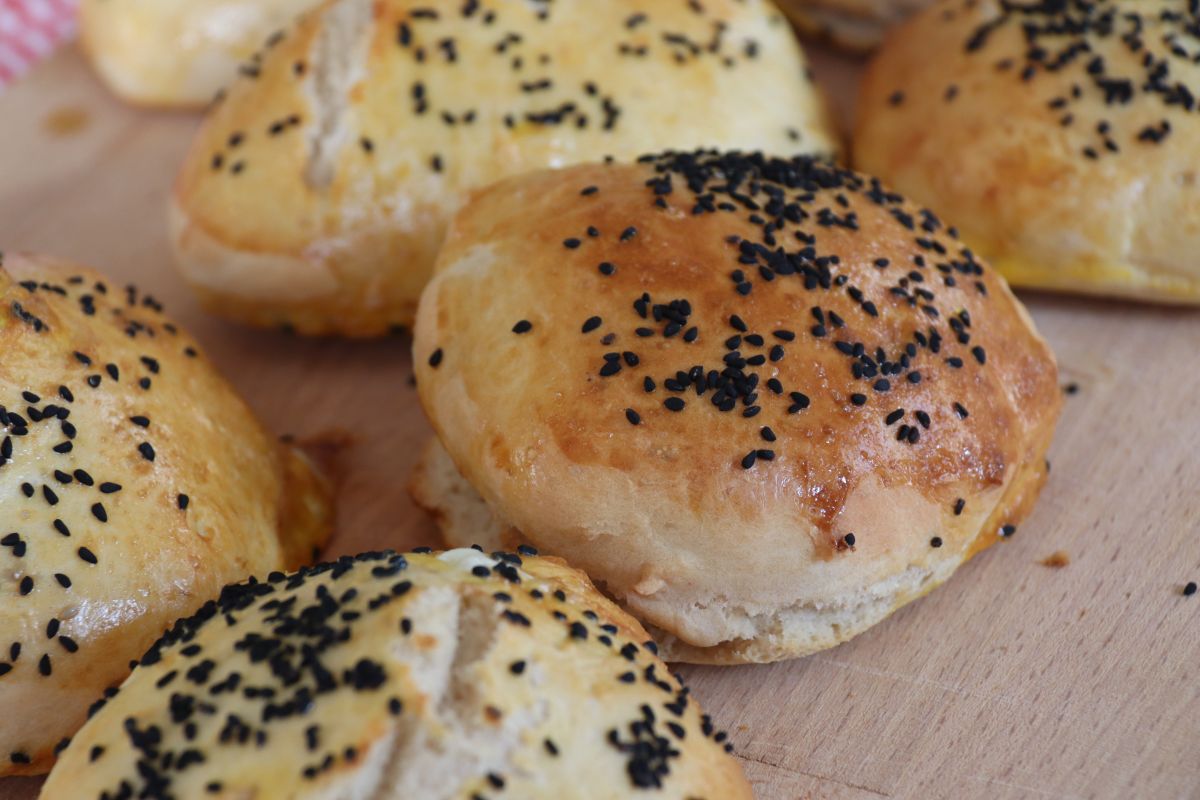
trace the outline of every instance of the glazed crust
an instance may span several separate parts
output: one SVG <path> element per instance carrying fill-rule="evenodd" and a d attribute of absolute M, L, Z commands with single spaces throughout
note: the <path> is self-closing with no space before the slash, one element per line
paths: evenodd
<path fill-rule="evenodd" d="M 483 4 L 467 15 L 454 3 L 435 20 L 422 13 L 426 0 L 344 0 L 324 5 L 306 17 L 265 55 L 251 75 L 240 78 L 203 124 L 178 178 L 171 210 L 172 236 L 180 267 L 209 311 L 257 325 L 291 327 L 302 333 L 373 336 L 410 323 L 450 217 L 471 190 L 518 172 L 616 156 L 628 158 L 659 147 L 707 145 L 825 153 L 837 149 L 821 99 L 808 77 L 802 54 L 781 14 L 765 0 L 712 0 L 695 9 L 684 0 L 560 0 L 546 6 L 513 0 Z"/>
<path fill-rule="evenodd" d="M 215 796 L 219 798 L 385 800 L 405 798 L 492 797 L 610 799 L 641 797 L 748 800 L 753 796 L 739 766 L 698 706 L 655 655 L 642 626 L 596 592 L 586 576 L 555 559 L 461 550 L 440 554 L 370 554 L 259 583 L 231 587 L 193 619 L 182 621 L 150 651 L 129 679 L 76 736 L 42 790 L 42 800 L 100 796 L 127 781 L 134 794 L 153 784 L 179 797 Z M 157 742 L 135 735 L 151 729 L 162 734 Z"/>
<path fill-rule="evenodd" d="M 123 100 L 140 105 L 174 108 L 198 108 L 210 103 L 218 91 L 235 77 L 239 66 L 250 60 L 271 34 L 289 24 L 297 15 L 317 4 L 318 0 L 107 0 L 82 0 L 80 7 L 80 40 L 95 70 L 108 87 Z"/>
<path fill-rule="evenodd" d="M 0 270 L 0 408 L 6 409 L 0 423 L 0 722 L 0 774 L 38 774 L 49 770 L 56 744 L 80 726 L 89 703 L 128 674 L 129 664 L 175 619 L 194 610 L 227 583 L 253 573 L 307 563 L 331 530 L 330 490 L 299 451 L 278 445 L 200 352 L 194 340 L 171 323 L 152 298 L 105 283 L 99 274 L 74 264 L 9 253 Z"/>
<path fill-rule="evenodd" d="M 1172 47 L 1195 51 L 1200 41 L 1184 27 L 1197 21 L 1181 2 L 1105 2 L 1083 5 L 1071 2 L 1051 16 L 1015 3 L 1007 14 L 996 0 L 942 2 L 895 31 L 871 63 L 862 85 L 854 152 L 857 167 L 882 177 L 918 201 L 953 217 L 963 236 L 1015 285 L 1063 291 L 1132 297 L 1182 303 L 1200 303 L 1200 195 L 1195 164 L 1200 154 L 1200 120 L 1189 97 L 1200 96 L 1200 63 L 1173 54 Z M 1068 22 L 1084 31 L 1069 37 L 1025 33 Z M 1140 28 L 1138 50 L 1130 50 L 1126 34 Z M 1074 48 L 1077 52 L 1057 69 L 1046 66 Z M 1179 23 L 1159 20 L 1159 11 L 1178 12 Z M 1183 88 L 1148 92 L 1147 85 Z M 1042 58 L 1035 60 L 1026 55 L 1036 47 Z M 1104 14 L 1115 14 L 1116 23 L 1103 22 Z"/>
<path fill-rule="evenodd" d="M 1041 484 L 1043 459 L 1061 404 L 1053 355 L 1001 278 L 968 253 L 936 219 L 861 176 L 807 160 L 787 162 L 704 155 L 668 157 L 637 165 L 587 166 L 512 179 L 478 194 L 455 220 L 417 318 L 413 356 L 422 404 L 454 463 L 499 519 L 540 548 L 570 558 L 638 617 L 682 641 L 667 652 L 693 661 L 773 661 L 842 642 L 944 580 L 968 556 L 996 540 L 999 525 L 1017 523 Z M 759 277 L 763 259 L 742 257 L 764 239 L 766 191 L 780 189 L 765 173 L 795 182 L 774 212 L 805 219 L 797 226 L 782 216 L 773 241 L 790 253 L 804 252 L 794 233 L 816 237 L 803 274 L 793 274 L 772 254 L 773 280 Z M 723 176 L 743 172 L 733 210 L 700 213 L 689 180 L 722 203 Z M 655 305 L 687 300 L 689 317 L 671 337 L 667 322 L 638 314 L 642 293 Z M 688 376 L 696 365 L 707 378 L 701 397 Z M 674 181 L 669 194 L 657 196 L 664 174 Z M 741 375 L 712 390 L 727 368 Z M 605 261 L 616 267 L 608 277 L 597 268 Z"/>

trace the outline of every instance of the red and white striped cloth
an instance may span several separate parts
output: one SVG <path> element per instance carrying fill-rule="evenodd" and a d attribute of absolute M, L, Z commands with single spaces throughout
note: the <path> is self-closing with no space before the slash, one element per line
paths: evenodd
<path fill-rule="evenodd" d="M 39 61 L 48 56 L 62 43 L 73 37 L 78 0 L 0 0 L 0 91 Z"/>

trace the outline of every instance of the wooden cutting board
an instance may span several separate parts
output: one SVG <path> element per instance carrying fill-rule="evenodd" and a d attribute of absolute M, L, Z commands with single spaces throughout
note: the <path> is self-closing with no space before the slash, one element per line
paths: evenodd
<path fill-rule="evenodd" d="M 1059 356 L 1064 381 L 1079 384 L 1068 401 L 1052 452 L 1053 473 L 1036 511 L 1015 536 L 967 564 L 947 585 L 844 646 L 787 664 L 680 670 L 713 716 L 729 730 L 760 798 L 1200 798 L 1200 596 L 1182 597 L 1184 583 L 1200 576 L 1200 311 L 1033 295 L 1024 298 Z M 86 262 L 154 293 L 206 345 L 210 355 L 275 431 L 347 443 L 341 457 L 340 529 L 333 553 L 437 543 L 433 526 L 412 504 L 404 490 L 409 468 L 429 433 L 412 388 L 407 336 L 363 344 L 302 340 L 234 327 L 202 314 L 170 264 L 164 224 L 165 198 L 197 120 L 194 115 L 131 110 L 112 100 L 92 78 L 79 54 L 68 49 L 0 97 L 0 248 L 44 251 Z M 817 52 L 817 69 L 844 117 L 848 113 L 857 65 Z M 38 781 L 0 780 L 0 800 L 33 798 Z M 1070 565 L 1052 568 L 1040 562 L 1062 550 Z"/>

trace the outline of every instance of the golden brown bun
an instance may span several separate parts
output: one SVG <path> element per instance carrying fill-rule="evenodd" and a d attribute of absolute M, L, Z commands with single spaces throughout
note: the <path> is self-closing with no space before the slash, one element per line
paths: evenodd
<path fill-rule="evenodd" d="M 239 66 L 250 60 L 268 38 L 293 20 L 299 14 L 317 4 L 317 0 L 82 0 L 80 8 L 80 37 L 85 50 L 98 74 L 115 94 L 129 102 L 145 105 L 172 107 L 200 107 L 210 102 L 221 88 L 236 76 Z"/>
<path fill-rule="evenodd" d="M 129 664 L 176 618 L 193 610 L 228 583 L 253 573 L 306 563 L 331 528 L 329 489 L 298 451 L 278 445 L 199 351 L 194 340 L 167 319 L 151 297 L 108 284 L 93 270 L 50 259 L 9 253 L 0 272 L 0 564 L 0 775 L 44 773 L 52 764 L 54 747 L 82 723 L 89 704 L 128 674 Z"/>
<path fill-rule="evenodd" d="M 311 799 L 382 800 L 483 797 L 540 800 L 647 797 L 737 800 L 753 796 L 741 771 L 707 718 L 653 651 L 642 626 L 596 592 L 585 575 L 554 559 L 457 549 L 440 555 L 376 553 L 229 588 L 193 618 L 183 620 L 153 646 L 129 679 L 77 735 L 43 788 L 42 800 L 114 796 L 125 781 L 136 796 Z"/>
<path fill-rule="evenodd" d="M 1061 4 L 1062 11 L 1046 12 L 1047 4 L 1010 4 L 1007 12 L 996 0 L 940 3 L 893 33 L 870 66 L 862 87 L 855 147 L 856 166 L 884 178 L 916 200 L 952 217 L 965 238 L 1015 285 L 1186 303 L 1200 302 L 1200 206 L 1196 165 L 1200 155 L 1200 118 L 1194 107 L 1200 92 L 1200 65 L 1191 56 L 1200 49 L 1196 14 L 1181 0 L 1143 0 Z M 1068 35 L 1043 33 L 1048 29 L 1081 31 Z"/>
<path fill-rule="evenodd" d="M 552 5 L 512 0 L 480 4 L 436 3 L 439 19 L 428 18 L 429 0 L 340 0 L 309 15 L 265 56 L 255 77 L 239 79 L 199 132 L 177 182 L 171 214 L 174 245 L 182 271 L 211 312 L 263 326 L 288 325 L 303 333 L 373 336 L 410 323 L 449 219 L 471 190 L 523 171 L 615 156 L 630 158 L 651 148 L 706 145 L 811 152 L 836 149 L 824 107 L 807 74 L 804 59 L 782 15 L 765 0 L 708 0 L 695 8 L 684 0 L 557 0 Z"/>
<path fill-rule="evenodd" d="M 843 48 L 855 52 L 869 51 L 878 45 L 889 28 L 929 4 L 933 0 L 779 0 L 780 6 L 804 33 L 826 39 Z"/>
<path fill-rule="evenodd" d="M 573 561 L 637 616 L 669 634 L 667 657 L 708 662 L 766 661 L 804 654 L 844 641 L 946 579 L 966 557 L 996 540 L 999 527 L 1019 521 L 1044 476 L 1043 459 L 1060 406 L 1054 357 L 1002 279 L 966 251 L 937 220 L 864 176 L 810 160 L 679 153 L 628 166 L 591 165 L 508 180 L 478 194 L 455 220 L 418 314 L 413 353 L 422 404 L 454 463 L 500 519 L 537 546 Z M 701 396 L 688 376 L 694 369 L 705 378 Z M 891 385 L 874 388 L 886 360 Z M 904 419 L 884 420 L 899 407 Z"/>

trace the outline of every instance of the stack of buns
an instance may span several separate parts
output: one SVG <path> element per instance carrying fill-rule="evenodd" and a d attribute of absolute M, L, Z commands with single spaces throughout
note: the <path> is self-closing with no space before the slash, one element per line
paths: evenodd
<path fill-rule="evenodd" d="M 0 708 L 37 709 L 36 722 L 0 721 L 1 774 L 44 773 L 62 750 L 44 797 L 124 797 L 750 797 L 727 743 L 663 662 L 758 663 L 802 656 L 846 641 L 947 580 L 965 560 L 1015 533 L 1040 493 L 1061 401 L 1054 355 L 1007 284 L 1181 303 L 1200 302 L 1197 98 L 1200 94 L 1200 10 L 1182 0 L 1077 0 L 1026 5 L 993 0 L 779 0 L 542 0 L 227 0 L 215 5 L 85 0 L 84 39 L 97 68 L 119 94 L 141 103 L 192 104 L 228 80 L 181 166 L 167 212 L 178 267 L 206 309 L 236 321 L 318 335 L 372 337 L 409 326 L 419 398 L 435 433 L 409 483 L 415 500 L 435 517 L 449 552 L 367 553 L 308 568 L 330 527 L 330 487 L 299 451 L 276 444 L 151 298 L 109 290 L 93 272 L 12 255 L 0 275 L 5 355 L 0 381 L 0 526 L 0 588 L 10 592 L 0 625 Z M 849 166 L 785 13 L 801 28 L 874 55 L 864 74 Z M 188 46 L 161 47 L 168 29 Z"/>

